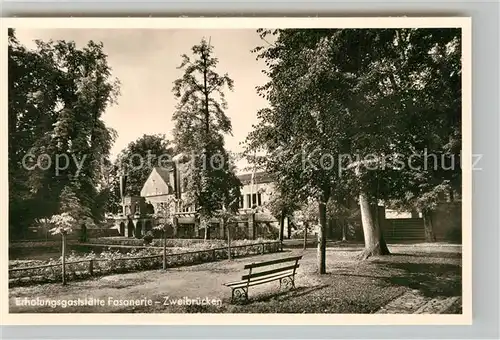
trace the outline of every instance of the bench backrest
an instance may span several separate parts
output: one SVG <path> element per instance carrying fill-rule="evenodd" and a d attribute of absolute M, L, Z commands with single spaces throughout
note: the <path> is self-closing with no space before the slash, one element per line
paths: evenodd
<path fill-rule="evenodd" d="M 303 257 L 301 256 L 296 256 L 292 257 L 283 258 L 269 261 L 248 264 L 244 266 L 244 269 L 248 269 L 249 273 L 242 276 L 242 280 L 249 280 L 253 278 L 256 278 L 270 275 L 288 271 L 292 271 L 294 275 L 296 269 L 299 267 L 298 261 Z M 266 269 L 266 267 L 277 265 L 282 264 L 284 265 L 271 269 Z M 266 270 L 256 272 L 252 272 L 256 268 L 262 268 Z"/>

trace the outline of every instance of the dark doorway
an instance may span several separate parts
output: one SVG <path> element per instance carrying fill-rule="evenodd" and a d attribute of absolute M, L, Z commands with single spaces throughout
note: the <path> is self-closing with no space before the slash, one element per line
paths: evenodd
<path fill-rule="evenodd" d="M 139 221 L 137 221 L 135 231 L 135 236 L 138 240 L 139 239 L 142 237 L 142 223 Z"/>
<path fill-rule="evenodd" d="M 128 232 L 127 237 L 134 237 L 134 225 L 132 221 L 130 220 L 129 220 L 127 228 L 129 230 L 127 230 Z"/>
<path fill-rule="evenodd" d="M 148 219 L 145 223 L 145 230 L 146 234 L 147 232 L 152 230 L 152 222 L 149 220 Z"/>

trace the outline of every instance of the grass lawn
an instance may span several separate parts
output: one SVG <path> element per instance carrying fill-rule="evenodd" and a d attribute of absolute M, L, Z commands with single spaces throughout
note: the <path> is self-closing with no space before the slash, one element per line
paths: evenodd
<path fill-rule="evenodd" d="M 461 296 L 461 247 L 426 245 L 415 246 L 397 245 L 389 247 L 394 255 L 358 262 L 355 257 L 360 248 L 333 247 L 327 249 L 327 275 L 316 274 L 316 249 L 291 249 L 282 254 L 271 254 L 171 269 L 166 272 L 158 270 L 107 276 L 81 282 L 69 282 L 67 286 L 56 284 L 10 288 L 10 313 L 31 313 L 35 312 L 50 313 L 108 313 L 112 312 L 165 313 L 195 312 L 210 313 L 373 313 L 393 300 L 408 292 L 415 291 L 427 298 Z M 251 288 L 249 292 L 250 301 L 243 305 L 230 305 L 231 290 L 221 284 L 238 279 L 245 273 L 242 269 L 245 263 L 262 261 L 294 254 L 304 254 L 296 279 L 296 291 L 278 290 L 279 282 L 274 282 Z M 38 299 L 68 300 L 92 298 L 106 301 L 105 306 L 89 306 L 79 307 L 21 306 L 18 302 L 25 298 Z M 220 305 L 182 305 L 164 304 L 166 296 L 169 301 L 186 298 L 192 299 L 205 298 L 220 300 Z M 150 299 L 154 303 L 149 306 L 118 306 L 108 301 L 111 296 L 114 302 L 135 299 Z M 461 313 L 460 307 L 454 306 L 452 313 Z"/>

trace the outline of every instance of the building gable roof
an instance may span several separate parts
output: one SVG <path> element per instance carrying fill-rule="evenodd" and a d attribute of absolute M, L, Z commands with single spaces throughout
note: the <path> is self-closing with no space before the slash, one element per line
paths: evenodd
<path fill-rule="evenodd" d="M 170 184 L 170 176 L 169 176 L 171 169 L 169 169 L 162 167 L 155 167 L 154 166 L 153 171 L 156 171 L 166 184 Z"/>
<path fill-rule="evenodd" d="M 171 169 L 160 167 L 154 167 L 151 172 L 144 184 L 141 190 L 141 196 L 145 197 L 150 196 L 161 194 L 173 194 L 174 192 L 173 186 L 170 182 L 170 175 Z M 160 181 L 155 182 L 155 179 L 157 179 Z"/>

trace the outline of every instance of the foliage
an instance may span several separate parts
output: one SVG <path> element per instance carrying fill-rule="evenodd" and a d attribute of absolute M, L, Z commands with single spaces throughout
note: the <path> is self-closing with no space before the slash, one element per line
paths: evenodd
<path fill-rule="evenodd" d="M 49 231 L 53 234 L 67 234 L 71 232 L 72 232 L 72 226 L 75 222 L 75 219 L 67 212 L 62 212 L 64 213 L 54 215 L 50 218 L 49 223 L 54 225 L 54 227 Z"/>
<path fill-rule="evenodd" d="M 164 202 L 154 214 L 153 218 L 157 221 L 153 227 L 153 229 L 157 230 L 161 230 L 165 231 L 168 227 L 172 227 L 174 224 L 174 215 L 171 213 L 176 210 L 174 210 L 174 205 L 180 200 L 174 199 L 176 198 L 169 197 L 166 202 Z"/>
<path fill-rule="evenodd" d="M 293 217 L 293 223 L 301 229 L 304 229 L 307 224 L 311 231 L 311 227 L 315 227 L 319 224 L 318 213 L 318 202 L 314 200 L 310 199 L 303 204 L 300 209 L 294 212 Z"/>
<path fill-rule="evenodd" d="M 319 150 L 315 153 L 320 156 L 326 152 L 335 156 L 342 154 L 354 156 L 357 152 L 363 157 L 370 154 L 379 156 L 386 155 L 388 163 L 395 162 L 391 157 L 394 152 L 408 156 L 427 147 L 430 153 L 439 149 L 459 151 L 460 121 L 460 31 L 456 29 L 361 29 L 291 30 L 261 31 L 262 38 L 272 33 L 278 37 L 272 46 L 255 48 L 259 59 L 265 59 L 269 66 L 270 82 L 258 88 L 259 93 L 270 101 L 271 108 L 262 110 L 259 116 L 261 122 L 250 138 L 254 147 L 262 146 L 273 155 L 276 150 L 291 156 L 297 155 L 302 143 L 306 151 Z M 404 182 L 406 178 L 389 167 L 386 171 L 368 171 L 360 183 L 345 173 L 340 184 L 349 183 L 350 188 L 364 186 L 374 195 L 388 198 L 397 194 L 396 187 Z M 290 162 L 288 156 L 281 156 L 280 162 L 268 164 L 269 170 L 276 170 L 281 165 L 284 173 L 297 172 L 297 162 Z M 296 173 L 308 183 L 315 184 L 311 175 L 322 174 L 331 181 L 337 178 L 336 174 L 323 171 L 315 172 L 313 168 Z M 335 187 L 335 193 L 343 189 L 345 185 Z M 289 170 L 283 163 L 294 166 Z M 448 174 L 456 177 L 457 170 Z M 345 167 L 353 160 L 346 159 Z M 413 182 L 404 189 L 414 187 Z M 404 177 L 400 182 L 394 177 Z M 389 183 L 397 183 L 388 189 Z"/>
<path fill-rule="evenodd" d="M 139 196 L 143 186 L 154 167 L 169 168 L 172 162 L 173 152 L 170 142 L 166 139 L 165 135 L 148 135 L 144 134 L 143 136 L 134 141 L 129 143 L 127 147 L 120 152 L 114 165 L 113 182 L 113 193 L 120 199 L 119 188 L 119 173 L 123 173 L 127 175 L 126 195 L 135 196 Z"/>
<path fill-rule="evenodd" d="M 113 78 L 102 43 L 90 41 L 80 50 L 73 41 L 36 41 L 36 48 L 30 51 L 17 40 L 13 29 L 9 29 L 8 64 L 8 76 L 9 180 L 9 224 L 13 236 L 22 234 L 26 227 L 38 218 L 45 218 L 53 215 L 59 210 L 61 193 L 65 187 L 71 186 L 82 206 L 89 210 L 92 221 L 99 222 L 104 216 L 98 199 L 103 189 L 103 170 L 109 163 L 109 151 L 117 133 L 105 126 L 102 116 L 107 107 L 114 103 L 119 94 L 119 81 Z"/>
<path fill-rule="evenodd" d="M 78 223 L 82 223 L 86 225 L 86 227 L 91 227 L 96 226 L 92 218 L 92 213 L 91 208 L 84 205 L 81 201 L 76 195 L 75 191 L 72 187 L 68 186 L 63 188 L 60 198 L 60 206 L 59 211 L 67 213 L 74 218 L 74 222 Z"/>
<path fill-rule="evenodd" d="M 144 244 L 148 245 L 151 244 L 154 238 L 153 232 L 152 231 L 149 231 L 143 236 Z"/>
<path fill-rule="evenodd" d="M 450 153 L 458 154 L 460 147 L 460 75 L 460 29 L 290 29 L 266 30 L 260 29 L 259 33 L 263 40 L 272 36 L 275 42 L 254 49 L 258 59 L 263 59 L 269 68 L 263 72 L 270 78 L 267 83 L 257 88 L 258 93 L 269 101 L 270 106 L 258 112 L 259 123 L 247 139 L 249 151 L 263 150 L 267 155 L 258 161 L 277 179 L 277 186 L 297 194 L 301 201 L 308 197 L 320 198 L 324 203 L 330 200 L 340 203 L 361 193 L 374 205 L 379 199 L 405 202 L 405 196 L 431 209 L 435 190 L 445 183 L 460 187 L 460 170 L 457 165 L 449 172 L 440 167 L 436 170 L 411 169 L 404 161 L 417 154 L 417 164 L 422 164 L 424 150 L 439 155 Z M 354 164 L 360 164 L 359 172 L 346 169 Z"/>
<path fill-rule="evenodd" d="M 285 217 L 290 216 L 297 210 L 300 208 L 300 204 L 297 202 L 297 198 L 289 194 L 288 196 L 282 189 L 281 191 L 279 186 L 269 193 L 269 199 L 265 202 L 264 206 L 276 219 L 280 219 L 283 215 Z"/>
<path fill-rule="evenodd" d="M 231 133 L 232 129 L 231 123 L 225 112 L 227 105 L 225 98 L 224 89 L 233 90 L 233 80 L 226 74 L 220 75 L 215 71 L 219 60 L 213 56 L 214 48 L 210 43 L 203 39 L 201 43 L 192 47 L 193 58 L 182 54 L 182 62 L 179 68 L 184 71 L 183 76 L 174 82 L 173 93 L 179 100 L 173 118 L 175 122 L 174 137 L 178 152 L 190 156 L 185 171 L 188 182 L 186 190 L 188 203 L 196 206 L 200 216 L 200 221 L 203 225 L 214 213 L 224 205 L 231 210 L 237 209 L 237 204 L 229 205 L 234 198 L 240 196 L 241 183 L 234 172 L 234 166 L 231 162 L 224 146 L 224 135 Z"/>

